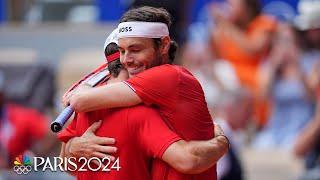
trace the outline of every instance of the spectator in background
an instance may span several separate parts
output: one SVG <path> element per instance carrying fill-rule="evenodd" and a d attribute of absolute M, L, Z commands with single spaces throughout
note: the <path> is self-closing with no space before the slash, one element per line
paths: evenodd
<path fill-rule="evenodd" d="M 228 0 L 228 8 L 219 9 L 220 6 L 212 5 L 212 14 L 214 18 L 215 26 L 212 33 L 212 49 L 216 54 L 217 56 L 230 61 L 235 68 L 238 76 L 243 85 L 253 91 L 257 89 L 257 79 L 255 79 L 260 62 L 271 46 L 272 36 L 275 26 L 275 21 L 270 17 L 261 14 L 260 4 L 258 0 Z M 224 9 L 230 9 L 226 13 Z"/>
<path fill-rule="evenodd" d="M 315 114 L 308 123 L 299 134 L 294 145 L 294 152 L 296 156 L 305 158 L 305 166 L 306 170 L 300 179 L 307 180 L 316 179 L 320 179 L 320 165 L 319 161 L 320 155 L 320 139 L 319 141 L 320 133 L 320 1 L 305 1 L 301 0 L 298 5 L 299 14 L 295 20 L 295 25 L 299 30 L 300 34 L 302 37 L 302 43 L 303 50 L 301 59 L 302 69 L 305 74 L 307 74 L 307 83 L 316 100 L 317 100 Z"/>
<path fill-rule="evenodd" d="M 29 150 L 33 153 L 37 155 L 44 155 L 50 148 L 46 146 L 48 145 L 45 138 L 48 133 L 48 119 L 42 114 L 35 110 L 20 106 L 6 101 L 5 96 L 3 89 L 5 85 L 4 82 L 4 76 L 0 71 L 0 164 L 0 168 L 5 168 L 9 167 L 13 165 L 13 160 L 18 156 L 24 153 Z"/>
<path fill-rule="evenodd" d="M 294 154 L 299 157 L 305 157 L 305 166 L 306 170 L 304 174 L 302 179 L 307 180 L 316 179 L 320 179 L 320 164 L 319 160 L 320 156 L 320 94 L 318 94 L 317 100 L 317 104 L 316 113 L 314 117 L 312 119 L 306 126 L 299 134 L 294 145 Z M 319 88 L 320 90 L 320 85 Z"/>
<path fill-rule="evenodd" d="M 239 81 L 235 73 L 234 69 L 230 63 L 224 60 L 209 58 L 211 57 L 204 57 L 205 55 L 201 53 L 198 53 L 194 51 L 185 51 L 182 56 L 183 62 L 183 66 L 187 67 L 195 76 L 199 81 L 202 87 L 205 94 L 206 101 L 211 114 L 211 116 L 215 116 L 216 108 L 220 103 L 221 98 L 228 96 L 230 92 L 236 91 L 240 88 Z M 194 45 L 190 43 L 190 46 Z"/>
<path fill-rule="evenodd" d="M 261 93 L 272 101 L 273 105 L 270 119 L 262 131 L 255 140 L 254 145 L 258 148 L 276 148 L 282 147 L 288 149 L 292 147 L 295 140 L 300 131 L 304 127 L 311 117 L 313 113 L 313 94 L 306 81 L 306 76 L 303 72 L 300 64 L 301 60 L 301 49 L 298 43 L 296 34 L 293 28 L 288 24 L 280 24 L 277 35 L 275 39 L 273 48 L 272 48 L 268 62 L 263 68 L 261 72 Z"/>
<path fill-rule="evenodd" d="M 217 123 L 219 123 L 230 140 L 230 148 L 227 154 L 222 157 L 218 162 L 217 169 L 218 179 L 223 180 L 233 180 L 235 179 L 240 180 L 244 179 L 244 173 L 239 152 L 240 149 L 243 143 L 244 139 L 241 133 L 242 130 L 245 130 L 248 124 L 252 109 L 251 101 L 247 101 L 250 96 L 246 90 L 242 89 L 229 93 L 225 97 L 221 98 L 215 110 L 216 114 Z"/>
<path fill-rule="evenodd" d="M 191 25 L 188 30 L 188 35 L 186 44 L 182 48 L 182 64 L 189 69 L 194 74 L 201 84 L 205 93 L 205 97 L 211 114 L 213 116 L 215 111 L 215 107 L 219 104 L 220 99 L 232 91 L 236 91 L 240 87 L 239 80 L 233 67 L 231 63 L 225 60 L 216 58 L 214 53 L 210 50 L 209 41 L 210 33 L 212 29 L 214 29 L 213 19 L 211 15 L 211 11 L 210 4 L 213 2 L 208 2 L 202 9 L 196 22 Z"/>
<path fill-rule="evenodd" d="M 304 73 L 308 74 L 308 82 L 307 82 L 314 92 L 318 87 L 319 81 L 320 61 L 320 1 L 309 1 L 301 0 L 298 5 L 299 15 L 295 18 L 294 25 L 298 29 L 301 36 L 301 41 L 303 52 L 302 50 L 301 61 L 302 69 Z"/>
<path fill-rule="evenodd" d="M 214 21 L 214 27 L 211 34 L 211 49 L 217 58 L 221 58 L 230 62 L 234 68 L 242 86 L 248 89 L 255 97 L 255 117 L 258 127 L 263 126 L 267 115 L 265 102 L 261 102 L 257 97 L 259 88 L 258 79 L 257 80 L 259 67 L 263 59 L 267 54 L 271 46 L 272 39 L 276 24 L 275 19 L 261 13 L 261 9 L 259 0 L 228 0 L 226 5 L 213 4 L 211 10 Z"/>
<path fill-rule="evenodd" d="M 313 72 L 312 79 L 309 81 L 313 81 L 312 85 L 314 85 L 315 89 L 316 97 L 317 101 L 316 106 L 315 115 L 302 131 L 299 134 L 294 145 L 294 154 L 299 157 L 305 157 L 305 168 L 306 170 L 301 179 L 305 180 L 309 180 L 320 179 L 320 164 L 319 160 L 320 156 L 320 103 L 320 66 L 313 68 L 318 70 Z"/>

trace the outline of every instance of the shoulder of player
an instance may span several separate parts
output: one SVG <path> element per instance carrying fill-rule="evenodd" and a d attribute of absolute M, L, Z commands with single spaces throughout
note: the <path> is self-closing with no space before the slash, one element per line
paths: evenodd
<path fill-rule="evenodd" d="M 178 65 L 165 64 L 163 65 L 157 66 L 150 69 L 149 70 L 154 73 L 161 73 L 162 76 L 170 77 L 174 78 L 175 77 L 180 78 L 181 76 L 184 77 L 194 78 L 193 74 L 188 70 L 185 67 Z"/>
<path fill-rule="evenodd" d="M 179 66 L 167 64 L 163 64 L 163 65 L 153 67 L 141 73 L 141 74 L 145 72 L 145 73 L 154 74 L 161 74 L 163 76 L 171 76 L 178 75 L 181 71 L 179 67 Z"/>
<path fill-rule="evenodd" d="M 178 65 L 171 65 L 171 68 L 174 69 L 175 73 L 178 75 L 179 79 L 183 82 L 187 82 L 189 83 L 193 81 L 198 82 L 198 81 L 195 77 L 189 70 L 182 66 Z"/>
<path fill-rule="evenodd" d="M 177 65 L 164 64 L 150 69 L 154 69 L 154 70 L 159 72 L 163 77 L 164 75 L 165 79 L 170 79 L 171 81 L 180 82 L 175 84 L 179 85 L 184 84 L 190 87 L 196 86 L 197 87 L 201 86 L 199 82 L 191 72 L 182 66 L 178 65 Z"/>

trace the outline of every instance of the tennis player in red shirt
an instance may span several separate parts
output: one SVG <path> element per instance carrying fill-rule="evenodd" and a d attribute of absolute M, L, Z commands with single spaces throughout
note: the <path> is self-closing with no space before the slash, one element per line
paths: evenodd
<path fill-rule="evenodd" d="M 87 179 L 91 178 L 106 179 L 126 179 L 130 178 L 137 179 L 151 179 L 151 163 L 154 157 L 161 159 L 169 147 L 176 149 L 166 154 L 168 158 L 164 160 L 173 167 L 182 172 L 198 172 L 208 168 L 212 162 L 216 162 L 217 159 L 208 159 L 205 154 L 198 156 L 200 148 L 203 152 L 211 151 L 213 146 L 218 146 L 219 142 L 215 140 L 204 142 L 185 142 L 177 135 L 170 130 L 162 120 L 159 114 L 152 108 L 141 105 L 130 108 L 100 110 L 86 113 L 77 113 L 70 125 L 59 134 L 59 139 L 66 143 L 72 138 L 79 136 L 88 131 L 94 130 L 97 136 L 104 137 L 110 137 L 117 139 L 117 147 L 119 150 L 115 155 L 121 159 L 120 165 L 122 170 L 116 171 L 112 171 L 108 173 L 88 171 L 84 172 L 76 172 L 77 179 Z M 107 51 L 114 49 L 118 52 L 106 57 L 108 58 L 108 67 L 112 75 L 107 83 L 113 83 L 120 80 L 126 79 L 127 72 L 122 68 L 119 59 L 119 54 L 116 44 L 111 44 L 107 46 Z M 63 144 L 61 156 L 67 156 L 66 148 Z M 101 158 L 105 157 L 104 154 L 96 152 L 95 157 Z M 93 122 L 103 119 L 104 120 L 98 131 L 99 124 Z M 191 164 L 197 164 L 188 167 L 189 162 L 195 162 Z M 185 146 L 180 146 L 181 142 L 188 144 Z M 101 137 L 98 141 L 105 141 Z M 225 151 L 220 151 L 221 156 Z M 181 140 L 179 144 L 174 143 Z M 118 59 L 114 58 L 118 55 Z M 110 138 L 107 141 L 112 141 Z"/>
<path fill-rule="evenodd" d="M 79 112 L 83 111 L 85 112 L 103 108 L 122 107 L 131 106 L 142 103 L 152 106 L 158 110 L 168 125 L 172 129 L 185 140 L 207 140 L 214 137 L 213 127 L 213 123 L 207 108 L 203 91 L 199 83 L 190 72 L 179 66 L 171 65 L 174 58 L 176 48 L 175 44 L 170 38 L 168 30 L 171 22 L 169 13 L 163 9 L 147 7 L 138 8 L 130 10 L 124 14 L 119 25 L 119 46 L 121 62 L 128 71 L 130 78 L 126 81 L 96 88 L 82 90 L 80 89 L 69 94 L 64 101 L 69 102 L 74 109 Z M 193 175 L 187 175 L 178 172 L 160 160 L 153 161 L 153 173 L 152 175 L 154 179 L 216 179 L 216 173 L 215 166 L 199 174 Z M 223 141 L 227 140 L 223 137 L 216 137 Z M 166 157 L 165 151 L 162 158 Z M 166 151 L 170 151 L 169 147 Z"/>

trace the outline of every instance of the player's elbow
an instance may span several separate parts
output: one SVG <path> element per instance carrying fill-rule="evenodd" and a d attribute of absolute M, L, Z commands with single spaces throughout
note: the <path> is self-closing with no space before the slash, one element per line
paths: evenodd
<path fill-rule="evenodd" d="M 197 154 L 192 153 L 192 151 L 189 147 L 187 142 L 186 142 L 182 140 L 175 143 L 174 143 L 167 149 L 162 157 L 162 161 L 163 160 L 169 164 L 175 169 L 181 173 L 188 174 L 197 174 L 202 172 L 206 170 L 205 168 L 206 168 L 203 164 L 203 159 L 200 158 L 202 157 L 195 155 Z"/>
<path fill-rule="evenodd" d="M 197 174 L 202 172 L 205 170 L 201 169 L 201 168 L 199 164 L 199 160 L 196 156 L 190 155 L 184 155 L 184 157 L 179 161 L 178 162 L 176 168 L 179 172 L 186 174 Z"/>

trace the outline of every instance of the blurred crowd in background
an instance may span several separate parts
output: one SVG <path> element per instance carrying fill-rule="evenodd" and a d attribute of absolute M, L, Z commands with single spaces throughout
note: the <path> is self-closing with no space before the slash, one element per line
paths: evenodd
<path fill-rule="evenodd" d="M 169 34 L 179 43 L 178 58 L 175 63 L 185 66 L 195 75 L 202 85 L 213 120 L 220 124 L 231 141 L 231 150 L 218 162 L 218 175 L 221 180 L 234 179 L 269 179 L 320 179 L 320 0 L 302 0 L 292 1 L 286 0 L 181 0 L 122 0 L 118 1 L 112 0 L 55 1 L 43 0 L 0 0 L 0 140 L 0 173 L 12 168 L 12 162 L 19 154 L 47 157 L 57 156 L 60 144 L 49 128 L 50 123 L 62 109 L 60 102 L 62 93 L 74 82 L 104 61 L 102 46 L 106 37 L 117 24 L 117 20 L 126 9 L 137 6 L 146 5 L 166 8 L 172 14 L 174 22 Z M 254 158 L 261 156 L 281 164 L 283 154 L 300 159 L 299 165 L 304 168 L 296 174 L 286 167 L 281 168 L 269 174 L 247 175 L 256 162 Z M 74 51 L 64 51 L 67 45 L 72 46 L 76 43 Z M 56 38 L 65 40 L 60 48 Z M 48 41 L 39 43 L 39 37 L 45 37 Z M 282 176 L 274 175 L 283 173 L 282 170 L 288 172 Z M 46 59 L 40 61 L 39 54 Z M 261 172 L 269 168 L 263 166 Z M 252 151 L 261 153 L 255 156 Z M 49 29 L 47 35 L 43 29 Z M 70 30 L 70 26 L 77 27 Z M 65 30 L 69 34 L 62 34 Z M 9 176 L 2 175 L 4 179 Z M 33 44 L 38 44 L 37 49 Z"/>

